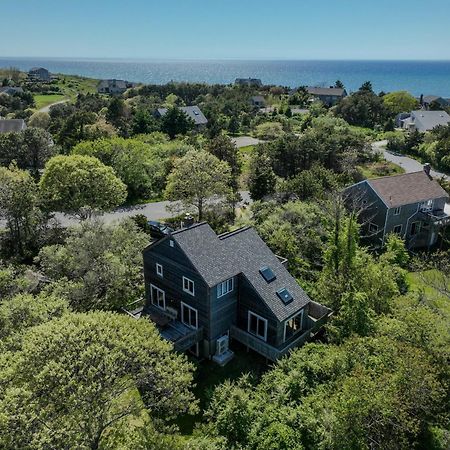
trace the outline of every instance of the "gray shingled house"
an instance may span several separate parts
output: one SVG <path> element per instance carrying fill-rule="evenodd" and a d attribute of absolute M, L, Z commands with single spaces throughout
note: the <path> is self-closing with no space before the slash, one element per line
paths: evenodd
<path fill-rule="evenodd" d="M 134 86 L 134 83 L 129 82 L 124 80 L 109 79 L 107 80 L 102 80 L 98 83 L 97 88 L 98 93 L 106 94 L 115 95 L 123 94 L 126 90 Z"/>
<path fill-rule="evenodd" d="M 207 223 L 200 223 L 172 233 L 148 246 L 143 252 L 146 296 L 146 304 L 143 314 L 149 316 L 157 325 L 163 337 L 173 342 L 176 350 L 183 351 L 190 350 L 198 356 L 209 357 L 221 364 L 226 363 L 233 355 L 228 346 L 229 339 L 235 340 L 273 361 L 289 352 L 293 348 L 302 344 L 317 332 L 330 315 L 330 309 L 312 301 L 286 269 L 286 260 L 275 255 L 267 246 L 253 228 L 245 227 L 229 233 L 217 235 Z"/>
<path fill-rule="evenodd" d="M 340 100 L 344 98 L 347 94 L 346 90 L 342 88 L 328 87 L 330 88 L 318 87 L 307 87 L 306 89 L 309 94 L 313 97 L 319 100 L 323 103 L 328 106 L 333 106 L 337 104 Z"/>
<path fill-rule="evenodd" d="M 207 126 L 208 121 L 201 110 L 197 105 L 187 106 L 178 108 L 184 112 L 187 116 L 193 120 L 196 128 L 198 129 L 202 129 Z M 158 108 L 155 112 L 156 117 L 163 117 L 167 112 L 168 108 Z"/>
<path fill-rule="evenodd" d="M 383 245 L 389 233 L 396 233 L 405 239 L 408 249 L 430 247 L 437 243 L 439 230 L 450 223 L 449 207 L 446 203 L 449 197 L 445 190 L 429 175 L 429 166 L 425 165 L 424 171 L 366 180 L 349 187 L 346 191 L 348 206 L 360 210 L 360 219 L 362 223 L 362 237 L 377 248 Z"/>
<path fill-rule="evenodd" d="M 429 111 L 420 110 L 416 111 L 401 116 L 400 123 L 401 127 L 408 131 L 416 131 L 423 132 L 430 131 L 436 127 L 440 125 L 444 126 L 450 124 L 450 116 L 447 112 L 443 111 Z"/>
<path fill-rule="evenodd" d="M 436 95 L 428 95 L 424 96 L 421 96 L 420 101 L 421 105 L 423 109 L 429 110 L 430 106 L 433 104 L 439 105 L 441 108 L 445 108 L 449 106 L 450 106 L 450 102 L 448 100 Z"/>
<path fill-rule="evenodd" d="M 26 129 L 26 124 L 24 120 L 22 119 L 1 119 L 0 117 L 0 133 L 19 132 L 25 129 Z"/>
<path fill-rule="evenodd" d="M 28 75 L 29 79 L 35 81 L 47 82 L 51 81 L 51 76 L 50 72 L 46 69 L 42 67 L 34 67 L 29 70 Z"/>

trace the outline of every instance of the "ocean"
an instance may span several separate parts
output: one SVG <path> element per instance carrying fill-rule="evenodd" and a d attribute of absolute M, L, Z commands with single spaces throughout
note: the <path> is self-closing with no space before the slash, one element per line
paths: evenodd
<path fill-rule="evenodd" d="M 273 60 L 258 61 L 254 60 L 149 60 L 36 58 L 14 58 L 0 57 L 0 67 L 13 66 L 25 71 L 34 66 L 42 66 L 54 73 L 60 73 L 78 75 L 100 79 L 107 78 L 125 79 L 129 81 L 146 83 L 163 84 L 172 80 L 178 81 L 230 84 L 237 78 L 260 78 L 263 83 L 294 87 L 303 85 L 330 86 L 339 78 L 349 91 L 355 91 L 364 81 L 371 81 L 375 91 L 407 90 L 414 95 L 429 94 L 450 97 L 450 61 L 337 61 Z"/>

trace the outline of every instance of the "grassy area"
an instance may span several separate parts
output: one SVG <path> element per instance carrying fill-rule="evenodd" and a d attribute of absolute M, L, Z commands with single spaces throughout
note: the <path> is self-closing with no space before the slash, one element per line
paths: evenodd
<path fill-rule="evenodd" d="M 58 74 L 58 80 L 57 85 L 60 89 L 63 94 L 64 95 L 72 100 L 76 99 L 76 96 L 80 93 L 96 93 L 97 91 L 96 87 L 98 83 L 98 80 L 94 79 L 71 75 Z"/>
<path fill-rule="evenodd" d="M 65 100 L 67 97 L 63 95 L 57 94 L 44 95 L 42 94 L 35 94 L 34 97 L 35 105 L 36 103 L 35 109 L 40 109 L 50 105 L 59 101 Z"/>
<path fill-rule="evenodd" d="M 196 422 L 201 422 L 203 412 L 207 407 L 215 387 L 227 380 L 235 380 L 244 374 L 251 373 L 254 377 L 255 383 L 259 380 L 261 376 L 269 367 L 261 356 L 252 352 L 246 352 L 242 347 L 237 347 L 232 349 L 235 353 L 234 359 L 228 363 L 225 367 L 221 367 L 217 364 L 208 360 L 196 363 L 197 367 L 195 378 L 196 385 L 194 389 L 195 396 L 199 399 L 201 413 L 196 416 L 186 416 L 180 417 L 177 423 L 182 434 L 187 435 L 191 435 Z"/>
<path fill-rule="evenodd" d="M 364 178 L 368 179 L 380 177 L 400 174 L 405 172 L 403 168 L 391 162 L 387 161 L 383 161 L 379 162 L 374 162 L 359 166 L 358 167 L 361 171 L 364 177 Z"/>
<path fill-rule="evenodd" d="M 255 147 L 253 144 L 248 146 L 242 147 L 238 149 L 239 160 L 240 160 L 242 171 L 240 180 L 240 184 L 242 189 L 246 189 L 249 170 L 250 160 Z"/>
<path fill-rule="evenodd" d="M 435 305 L 438 308 L 448 316 L 450 315 L 450 302 L 448 298 L 433 287 L 437 281 L 438 285 L 444 281 L 442 273 L 436 270 L 429 270 L 422 272 L 411 272 L 407 274 L 407 282 L 411 291 L 422 293 L 428 300 L 431 306 Z M 450 291 L 450 279 L 447 279 L 447 286 Z"/>

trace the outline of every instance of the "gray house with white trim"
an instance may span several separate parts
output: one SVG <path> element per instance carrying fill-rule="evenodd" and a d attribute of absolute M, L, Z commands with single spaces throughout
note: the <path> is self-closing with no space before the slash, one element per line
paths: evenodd
<path fill-rule="evenodd" d="M 208 122 L 207 118 L 205 116 L 201 110 L 197 105 L 181 107 L 179 109 L 184 112 L 186 116 L 193 120 L 196 128 L 198 130 L 205 128 Z M 156 117 L 161 118 L 167 113 L 168 109 L 166 108 L 158 108 L 155 112 Z"/>
<path fill-rule="evenodd" d="M 446 203 L 450 199 L 447 193 L 429 174 L 429 166 L 425 166 L 424 171 L 417 172 L 366 180 L 351 186 L 346 191 L 346 198 L 348 206 L 359 211 L 363 238 L 376 247 L 383 246 L 389 233 L 396 233 L 405 239 L 407 248 L 428 248 L 436 244 L 440 229 L 450 223 L 450 217 Z"/>
<path fill-rule="evenodd" d="M 275 255 L 267 246 L 253 228 L 247 227 L 228 233 L 217 235 L 207 223 L 201 223 L 172 233 L 148 246 L 144 251 L 144 269 L 146 293 L 146 305 L 143 312 L 158 326 L 163 337 L 173 342 L 175 349 L 182 351 L 190 350 L 198 356 L 210 358 L 221 364 L 226 363 L 233 355 L 228 346 L 228 340 L 235 340 L 273 361 L 286 354 L 293 348 L 302 344 L 316 333 L 331 313 L 329 309 L 312 301 L 286 269 L 286 260 Z"/>
<path fill-rule="evenodd" d="M 443 111 L 430 111 L 418 110 L 404 115 L 399 119 L 401 127 L 408 131 L 414 131 L 425 132 L 430 131 L 436 127 L 441 125 L 444 126 L 450 124 L 450 116 L 447 112 Z"/>

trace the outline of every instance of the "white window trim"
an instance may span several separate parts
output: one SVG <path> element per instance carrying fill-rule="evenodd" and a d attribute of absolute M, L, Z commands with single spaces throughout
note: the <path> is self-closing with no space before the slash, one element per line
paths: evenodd
<path fill-rule="evenodd" d="M 379 231 L 379 229 L 378 225 L 372 222 L 370 222 L 369 225 L 369 232 L 374 233 L 378 233 Z M 375 231 L 371 230 L 371 227 L 375 227 L 376 228 Z"/>
<path fill-rule="evenodd" d="M 165 295 L 165 291 L 156 286 L 152 284 L 150 284 L 150 291 L 151 303 L 155 306 L 161 309 L 165 310 L 166 308 Z M 153 288 L 160 292 L 162 292 L 163 296 L 163 308 L 160 307 L 157 302 L 158 301 L 154 302 L 153 295 Z"/>
<path fill-rule="evenodd" d="M 395 216 L 400 215 L 401 209 L 401 207 L 396 207 L 394 210 L 394 214 Z"/>
<path fill-rule="evenodd" d="M 194 329 L 198 329 L 198 310 L 187 304 L 183 302 L 181 302 L 181 322 L 187 326 Z M 192 311 L 194 311 L 196 316 L 196 326 L 194 327 L 190 324 L 185 322 L 184 317 L 184 311 L 183 306 L 184 306 Z"/>
<path fill-rule="evenodd" d="M 234 290 L 234 277 L 232 277 L 222 282 L 217 285 L 217 298 L 220 298 L 226 295 Z M 227 286 L 228 288 L 228 282 L 230 282 L 231 280 L 231 288 L 228 290 L 225 291 L 221 288 L 224 284 L 226 288 Z M 222 293 L 219 296 L 219 291 L 220 289 Z"/>
<path fill-rule="evenodd" d="M 163 266 L 161 264 L 157 263 L 156 264 L 156 272 L 158 276 L 163 277 Z"/>
<path fill-rule="evenodd" d="M 396 225 L 394 226 L 392 231 L 394 232 L 392 233 L 398 233 L 400 235 L 402 234 L 403 226 L 402 224 L 398 224 L 400 225 Z M 400 231 L 398 232 L 394 231 L 396 230 L 394 229 L 398 227 L 400 227 Z"/>
<path fill-rule="evenodd" d="M 299 315 L 301 315 L 301 322 L 302 328 L 301 326 L 300 330 L 293 334 L 293 336 L 297 334 L 303 330 L 303 308 L 302 310 L 296 313 L 292 316 L 285 320 L 284 325 L 284 329 L 283 342 L 287 341 L 286 340 L 286 333 L 287 323 L 291 320 L 295 318 Z"/>
<path fill-rule="evenodd" d="M 266 342 L 267 338 L 268 320 L 263 317 L 260 316 L 252 311 L 248 310 L 248 325 L 247 329 L 248 333 Z M 250 319 L 251 315 L 252 315 L 263 321 L 264 321 L 264 337 L 254 334 L 250 331 Z"/>
<path fill-rule="evenodd" d="M 174 241 L 173 240 L 169 240 L 169 243 L 170 247 L 174 247 Z"/>
<path fill-rule="evenodd" d="M 194 281 L 184 276 L 183 275 L 182 283 L 183 291 L 193 296 L 195 295 L 195 285 Z M 185 288 L 185 281 L 192 283 L 192 291 L 189 290 Z"/>

